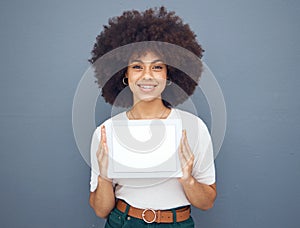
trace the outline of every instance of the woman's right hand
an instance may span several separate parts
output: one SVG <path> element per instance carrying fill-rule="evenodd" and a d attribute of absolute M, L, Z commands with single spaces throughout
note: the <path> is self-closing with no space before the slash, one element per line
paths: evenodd
<path fill-rule="evenodd" d="M 101 136 L 100 141 L 96 155 L 97 157 L 99 168 L 101 178 L 111 181 L 111 179 L 109 179 L 107 175 L 108 169 L 108 150 L 106 134 L 105 126 L 103 124 L 101 127 Z"/>
<path fill-rule="evenodd" d="M 108 151 L 106 135 L 105 127 L 101 125 L 101 136 L 99 145 L 96 153 L 100 174 L 98 177 L 98 185 L 95 191 L 90 193 L 90 205 L 94 210 L 97 216 L 102 218 L 106 218 L 114 207 L 115 205 L 115 197 L 113 185 L 112 180 L 108 178 L 107 174 L 108 168 L 109 151 Z"/>

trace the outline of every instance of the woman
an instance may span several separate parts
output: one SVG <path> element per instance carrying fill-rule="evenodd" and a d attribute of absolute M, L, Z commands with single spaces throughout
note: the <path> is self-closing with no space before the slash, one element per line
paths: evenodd
<path fill-rule="evenodd" d="M 129 108 L 127 112 L 120 113 L 117 117 L 126 120 L 149 119 L 170 119 L 179 117 L 182 121 L 183 131 L 178 152 L 182 170 L 182 178 L 172 178 L 152 184 L 137 187 L 127 183 L 135 182 L 139 185 L 139 180 L 133 180 L 126 182 L 126 180 L 110 180 L 107 175 L 109 155 L 111 148 L 108 147 L 106 127 L 112 120 L 107 120 L 96 129 L 93 136 L 91 148 L 92 171 L 91 180 L 90 205 L 98 216 L 102 218 L 107 218 L 106 227 L 148 227 L 152 226 L 173 227 L 195 227 L 190 214 L 190 205 L 203 210 L 207 210 L 213 206 L 216 196 L 215 174 L 211 141 L 208 131 L 204 123 L 197 117 L 189 113 L 173 108 L 178 104 L 183 102 L 195 89 L 197 82 L 186 74 L 166 63 L 168 58 L 179 58 L 160 50 L 159 46 L 145 46 L 141 48 L 135 48 L 128 54 L 127 67 L 113 75 L 109 80 L 105 79 L 103 70 L 95 66 L 97 81 L 102 90 L 102 95 L 108 103 Z M 104 31 L 97 37 L 97 41 L 92 52 L 93 56 L 90 61 L 95 64 L 97 59 L 114 49 L 127 44 L 145 41 L 157 41 L 171 43 L 187 49 L 201 58 L 203 50 L 196 40 L 196 36 L 182 20 L 172 12 L 167 12 L 163 6 L 159 9 L 149 9 L 144 12 L 132 11 L 124 12 L 122 16 L 110 20 L 109 25 L 104 27 Z M 130 97 L 116 99 L 124 88 L 130 88 Z M 176 85 L 181 88 L 180 92 L 172 85 Z M 195 76 L 199 78 L 200 72 Z"/>

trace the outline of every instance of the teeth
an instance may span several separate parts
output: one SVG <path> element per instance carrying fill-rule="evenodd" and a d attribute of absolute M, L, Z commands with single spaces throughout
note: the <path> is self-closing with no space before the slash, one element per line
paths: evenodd
<path fill-rule="evenodd" d="M 155 87 L 151 85 L 150 85 L 141 85 L 140 87 L 144 89 L 151 89 Z"/>

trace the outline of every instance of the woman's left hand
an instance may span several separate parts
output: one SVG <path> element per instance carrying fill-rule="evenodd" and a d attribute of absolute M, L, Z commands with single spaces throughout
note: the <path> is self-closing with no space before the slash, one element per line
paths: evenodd
<path fill-rule="evenodd" d="M 187 138 L 186 130 L 183 130 L 182 132 L 182 136 L 180 145 L 179 150 L 179 157 L 181 165 L 183 175 L 179 180 L 181 183 L 190 180 L 192 176 L 192 172 L 194 160 L 194 155 L 189 146 Z"/>

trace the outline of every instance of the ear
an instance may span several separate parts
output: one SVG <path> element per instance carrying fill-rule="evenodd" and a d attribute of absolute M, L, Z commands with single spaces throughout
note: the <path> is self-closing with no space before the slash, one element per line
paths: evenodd
<path fill-rule="evenodd" d="M 123 72 L 122 72 L 125 78 L 128 78 L 128 68 L 129 67 L 125 68 Z"/>

